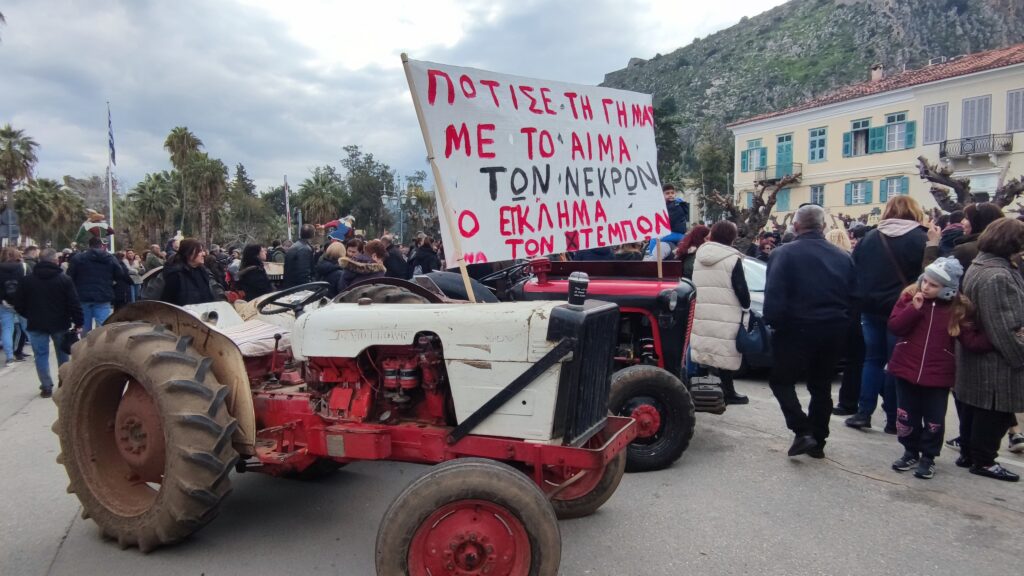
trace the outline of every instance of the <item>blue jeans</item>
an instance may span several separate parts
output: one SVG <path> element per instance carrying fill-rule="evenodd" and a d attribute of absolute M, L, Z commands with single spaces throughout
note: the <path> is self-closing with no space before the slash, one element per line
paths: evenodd
<path fill-rule="evenodd" d="M 82 332 L 83 338 L 92 328 L 94 318 L 97 327 L 101 326 L 112 313 L 112 304 L 108 302 L 99 303 L 95 302 L 82 302 L 84 321 Z"/>
<path fill-rule="evenodd" d="M 14 360 L 14 337 L 15 327 L 19 322 L 19 317 L 12 307 L 0 304 L 0 339 L 8 364 Z"/>
<path fill-rule="evenodd" d="M 52 390 L 53 382 L 50 373 L 49 358 L 50 342 L 52 341 L 57 354 L 58 366 L 68 361 L 69 356 L 61 350 L 61 346 L 65 332 L 49 333 L 45 332 L 29 331 L 28 334 L 33 352 L 35 365 L 40 384 L 40 390 Z"/>
<path fill-rule="evenodd" d="M 871 416 L 876 409 L 879 395 L 883 398 L 883 410 L 886 414 L 887 421 L 895 424 L 897 403 L 895 379 L 885 371 L 885 367 L 891 356 L 898 339 L 887 330 L 887 315 L 861 314 L 861 323 L 865 348 L 865 352 L 858 411 L 862 415 Z"/>

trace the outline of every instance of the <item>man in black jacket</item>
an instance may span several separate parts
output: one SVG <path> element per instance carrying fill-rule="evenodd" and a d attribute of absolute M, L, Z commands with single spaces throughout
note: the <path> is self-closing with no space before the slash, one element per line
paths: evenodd
<path fill-rule="evenodd" d="M 105 248 L 99 237 L 91 236 L 88 242 L 89 249 L 76 255 L 70 261 L 67 274 L 73 282 L 81 303 L 84 319 L 82 334 L 86 335 L 92 328 L 94 319 L 97 327 L 103 324 L 112 312 L 112 303 L 114 299 L 114 282 L 118 280 L 127 283 L 132 283 L 125 268 Z"/>
<path fill-rule="evenodd" d="M 409 279 L 411 275 L 409 274 L 407 262 L 401 253 L 399 246 L 395 245 L 393 236 L 389 235 L 385 235 L 380 238 L 388 253 L 382 262 L 386 269 L 385 276 L 394 278 L 405 279 Z"/>
<path fill-rule="evenodd" d="M 773 366 L 769 383 L 783 413 L 787 427 L 796 435 L 788 456 L 807 454 L 815 458 L 823 458 L 825 441 L 829 434 L 829 422 L 832 409 L 831 382 L 846 339 L 852 291 L 856 281 L 853 261 L 849 255 L 826 240 L 822 233 L 825 222 L 825 211 L 818 205 L 804 205 L 799 208 L 794 218 L 795 240 L 773 250 L 768 263 L 764 300 L 764 318 L 775 331 L 772 340 Z M 807 413 L 802 409 L 795 390 L 796 382 L 805 374 L 811 398 Z"/>
<path fill-rule="evenodd" d="M 314 264 L 314 251 L 309 242 L 315 236 L 315 227 L 306 223 L 300 230 L 300 238 L 285 254 L 283 278 L 283 289 L 308 283 L 312 281 L 312 272 Z"/>
<path fill-rule="evenodd" d="M 54 344 L 59 366 L 68 361 L 68 355 L 62 349 L 65 336 L 72 324 L 79 331 L 83 325 L 83 311 L 72 280 L 63 274 L 58 264 L 58 255 L 56 251 L 48 248 L 43 251 L 32 273 L 22 280 L 16 299 L 16 311 L 27 319 L 28 332 L 33 352 L 42 398 L 49 398 L 52 393 L 53 382 L 50 373 L 49 357 L 50 341 Z"/>

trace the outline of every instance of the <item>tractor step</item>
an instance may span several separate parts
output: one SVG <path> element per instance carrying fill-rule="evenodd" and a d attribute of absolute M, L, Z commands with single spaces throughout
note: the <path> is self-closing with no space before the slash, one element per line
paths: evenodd
<path fill-rule="evenodd" d="M 693 401 L 696 412 L 704 412 L 716 414 L 721 414 L 725 412 L 726 408 L 724 393 L 719 385 L 711 384 L 693 384 L 690 390 L 690 394 Z"/>

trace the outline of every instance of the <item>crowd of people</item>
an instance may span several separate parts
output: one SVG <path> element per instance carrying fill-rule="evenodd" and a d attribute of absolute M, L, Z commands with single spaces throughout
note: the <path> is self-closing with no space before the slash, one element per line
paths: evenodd
<path fill-rule="evenodd" d="M 1024 220 L 1006 217 L 995 203 L 974 203 L 935 222 L 928 221 L 920 205 L 907 195 L 890 198 L 878 225 L 826 230 L 826 212 L 817 205 L 802 205 L 796 212 L 793 225 L 777 246 L 771 235 L 762 235 L 753 256 L 767 261 L 763 317 L 773 331 L 771 339 L 772 370 L 769 384 L 794 438 L 788 455 L 823 458 L 832 415 L 848 416 L 844 423 L 854 429 L 869 429 L 881 398 L 885 432 L 896 436 L 901 448 L 890 468 L 924 479 L 932 478 L 943 443 L 950 390 L 959 418 L 959 436 L 944 443 L 961 451 L 954 464 L 980 476 L 1011 482 L 1020 478 L 996 462 L 1002 437 L 1012 452 L 1024 452 L 1024 438 L 1016 416 L 1024 410 L 1024 271 Z M 737 231 L 731 222 L 717 222 L 711 228 L 696 226 L 679 242 L 676 253 L 697 289 L 690 350 L 693 361 L 710 368 L 720 376 L 728 403 L 743 403 L 746 399 L 734 392 L 731 373 L 741 364 L 735 341 L 748 311 L 749 296 L 740 259 L 745 256 L 731 246 Z M 803 379 L 811 396 L 805 412 L 797 397 L 794 386 Z M 833 404 L 831 381 L 841 367 L 843 374 L 837 404 Z"/>

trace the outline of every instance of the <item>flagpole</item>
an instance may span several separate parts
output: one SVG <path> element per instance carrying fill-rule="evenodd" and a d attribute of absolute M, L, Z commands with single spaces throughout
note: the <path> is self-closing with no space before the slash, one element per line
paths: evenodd
<path fill-rule="evenodd" d="M 109 224 L 111 229 L 115 230 L 115 233 L 110 235 L 110 253 L 116 252 L 115 244 L 116 231 L 115 224 L 113 195 L 112 176 L 112 164 L 114 161 L 114 148 L 112 126 L 111 115 L 109 101 L 107 101 L 108 117 L 108 155 L 107 178 L 108 195 L 109 217 Z"/>
<path fill-rule="evenodd" d="M 287 240 L 292 241 L 293 237 L 292 228 L 292 222 L 290 209 L 289 192 L 289 188 L 286 174 L 284 177 L 284 194 L 286 218 L 287 232 Z"/>

